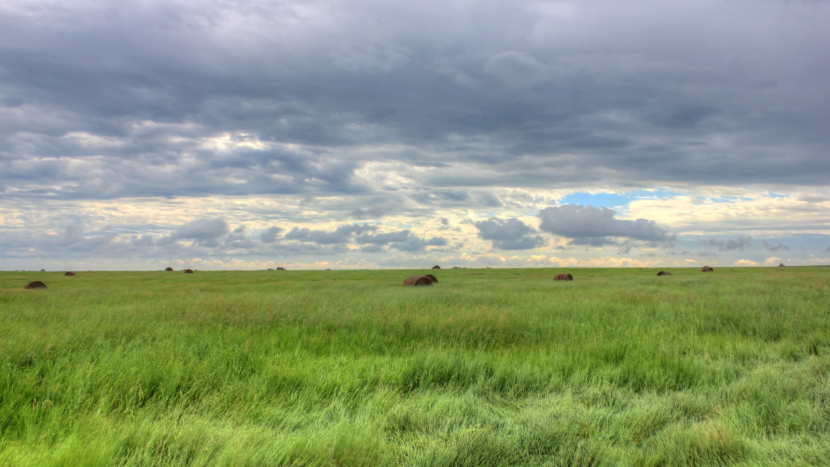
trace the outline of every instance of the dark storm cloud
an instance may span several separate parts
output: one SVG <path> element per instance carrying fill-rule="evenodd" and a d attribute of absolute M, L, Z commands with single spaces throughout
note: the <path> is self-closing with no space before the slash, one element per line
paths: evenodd
<path fill-rule="evenodd" d="M 619 243 L 613 238 L 623 238 L 629 241 L 642 241 L 650 244 L 674 242 L 676 237 L 652 220 L 643 219 L 629 220 L 615 219 L 616 211 L 610 208 L 566 204 L 561 206 L 544 208 L 539 215 L 541 219 L 540 230 L 569 239 L 571 245 L 601 246 L 606 245 L 619 245 L 627 253 L 630 249 L 631 243 Z"/>
<path fill-rule="evenodd" d="M 479 237 L 483 239 L 492 241 L 493 248 L 503 250 L 523 250 L 535 248 L 546 244 L 545 240 L 539 235 L 537 230 L 525 224 L 521 221 L 515 218 L 504 220 L 496 218 L 492 218 L 487 220 L 478 222 L 474 224 L 479 231 Z"/>
<path fill-rule="evenodd" d="M 826 123 L 830 118 L 830 28 L 826 27 L 830 6 L 825 2 L 756 2 L 749 8 L 741 2 L 672 3 L 655 8 L 651 2 L 409 2 L 390 7 L 375 2 L 184 2 L 70 2 L 58 7 L 36 0 L 10 0 L 0 10 L 0 184 L 4 197 L 114 198 L 128 196 L 179 196 L 273 194 L 373 195 L 386 188 L 365 183 L 354 175 L 371 161 L 396 160 L 417 168 L 436 168 L 420 181 L 435 191 L 416 200 L 425 204 L 457 203 L 498 207 L 499 199 L 466 191 L 463 187 L 543 187 L 593 184 L 616 185 L 676 183 L 824 185 L 830 177 Z M 347 210 L 359 219 L 377 215 L 369 206 Z M 460 166 L 462 171 L 438 170 Z"/>

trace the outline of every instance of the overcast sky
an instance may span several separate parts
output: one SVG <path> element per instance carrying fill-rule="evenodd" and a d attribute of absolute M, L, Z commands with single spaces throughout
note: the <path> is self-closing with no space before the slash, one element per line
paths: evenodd
<path fill-rule="evenodd" d="M 75 1 L 7 0 L 0 2 L 0 269 L 161 269 L 167 266 L 207 269 L 432 267 L 727 266 L 830 264 L 830 2 L 801 0 L 667 1 L 323 1 L 171 0 Z"/>

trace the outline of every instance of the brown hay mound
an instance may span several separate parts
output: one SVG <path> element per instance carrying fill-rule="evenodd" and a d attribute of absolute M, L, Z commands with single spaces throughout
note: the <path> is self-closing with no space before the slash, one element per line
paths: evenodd
<path fill-rule="evenodd" d="M 284 271 L 287 270 L 283 267 L 277 267 L 277 270 L 280 271 Z"/>
<path fill-rule="evenodd" d="M 46 284 L 41 281 L 32 281 L 30 282 L 24 286 L 24 289 L 34 289 L 47 288 Z"/>
<path fill-rule="evenodd" d="M 665 271 L 661 271 L 657 273 L 657 276 L 670 276 L 672 275 L 671 272 Z"/>
<path fill-rule="evenodd" d="M 164 270 L 167 272 L 171 272 L 175 270 L 171 267 L 168 267 Z"/>
<path fill-rule="evenodd" d="M 555 275 L 553 280 L 556 281 L 571 281 L 573 280 L 573 276 L 571 274 L 567 273 L 560 273 L 562 274 L 557 274 Z"/>
<path fill-rule="evenodd" d="M 438 265 L 436 265 L 431 268 L 432 269 L 440 269 L 442 268 Z"/>
<path fill-rule="evenodd" d="M 702 266 L 701 272 L 713 272 L 713 268 L 712 268 L 708 266 L 704 266 L 703 268 Z"/>
<path fill-rule="evenodd" d="M 187 269 L 183 272 L 186 274 L 193 274 L 194 272 L 194 271 L 190 269 Z"/>
<path fill-rule="evenodd" d="M 438 283 L 438 282 L 437 278 L 433 275 L 432 274 L 428 274 L 423 277 L 429 278 L 432 283 Z"/>
<path fill-rule="evenodd" d="M 408 277 L 403 283 L 404 286 L 432 286 L 432 281 L 428 278 L 424 276 L 413 275 Z"/>
<path fill-rule="evenodd" d="M 273 270 L 273 268 L 269 268 L 266 270 L 271 271 Z"/>
<path fill-rule="evenodd" d="M 76 276 L 76 273 L 75 273 L 71 271 L 65 273 L 65 276 Z"/>

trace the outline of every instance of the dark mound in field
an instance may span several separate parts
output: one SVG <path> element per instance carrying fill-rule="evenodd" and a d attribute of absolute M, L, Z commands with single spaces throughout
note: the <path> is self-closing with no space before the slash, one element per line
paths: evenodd
<path fill-rule="evenodd" d="M 195 272 L 191 269 L 187 269 L 183 272 L 186 274 L 192 274 Z"/>
<path fill-rule="evenodd" d="M 76 273 L 75 273 L 71 271 L 65 273 L 65 276 L 76 276 Z"/>
<path fill-rule="evenodd" d="M 432 282 L 428 277 L 422 276 L 413 275 L 408 277 L 403 283 L 404 286 L 431 286 Z"/>
<path fill-rule="evenodd" d="M 573 276 L 571 274 L 567 273 L 560 273 L 562 274 L 557 274 L 555 275 L 553 280 L 556 281 L 571 281 L 573 280 Z"/>
<path fill-rule="evenodd" d="M 273 270 L 273 268 L 269 268 L 266 270 L 271 271 Z"/>
<path fill-rule="evenodd" d="M 438 282 L 437 278 L 433 275 L 432 274 L 428 274 L 423 277 L 429 278 L 432 283 L 438 283 Z"/>
<path fill-rule="evenodd" d="M 164 270 L 167 272 L 171 272 L 175 270 L 171 267 L 168 267 Z"/>
<path fill-rule="evenodd" d="M 440 269 L 442 268 L 438 265 L 436 265 L 431 268 L 432 269 Z"/>
<path fill-rule="evenodd" d="M 287 270 L 283 267 L 277 267 L 277 270 L 280 271 L 284 271 Z"/>
<path fill-rule="evenodd" d="M 45 272 L 45 269 L 41 269 L 40 272 Z"/>
<path fill-rule="evenodd" d="M 24 289 L 34 289 L 47 288 L 46 284 L 41 281 L 32 281 L 30 282 L 24 286 Z"/>
<path fill-rule="evenodd" d="M 671 272 L 665 271 L 661 271 L 657 273 L 657 276 L 670 276 L 672 275 Z"/>
<path fill-rule="evenodd" d="M 713 268 L 712 268 L 708 266 L 704 266 L 703 268 L 702 266 L 701 272 L 713 272 Z"/>
<path fill-rule="evenodd" d="M 785 267 L 785 266 L 782 262 L 781 264 L 780 262 L 779 267 Z"/>

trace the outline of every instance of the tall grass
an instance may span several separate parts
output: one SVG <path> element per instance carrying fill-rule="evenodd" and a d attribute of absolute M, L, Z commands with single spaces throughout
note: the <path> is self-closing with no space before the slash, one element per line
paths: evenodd
<path fill-rule="evenodd" d="M 830 268 L 779 268 L 775 269 L 719 269 L 706 275 L 690 269 L 673 270 L 672 277 L 656 277 L 651 269 L 576 269 L 574 282 L 552 282 L 553 270 L 441 270 L 436 287 L 404 288 L 399 284 L 414 271 L 374 271 L 148 272 L 79 272 L 75 278 L 55 273 L 0 273 L 0 465 L 24 466 L 495 465 L 593 466 L 830 465 Z M 47 290 L 22 290 L 23 284 L 36 278 L 49 284 Z"/>

